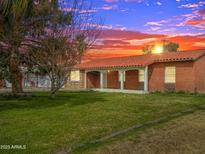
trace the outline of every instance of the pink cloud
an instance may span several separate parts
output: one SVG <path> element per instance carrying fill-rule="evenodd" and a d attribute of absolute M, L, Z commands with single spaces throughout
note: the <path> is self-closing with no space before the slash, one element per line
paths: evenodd
<path fill-rule="evenodd" d="M 150 21 L 145 24 L 145 26 L 162 26 L 163 24 L 168 23 L 170 19 L 166 20 L 154 21 Z"/>
<path fill-rule="evenodd" d="M 161 6 L 163 4 L 160 2 L 156 2 L 157 5 Z"/>
<path fill-rule="evenodd" d="M 122 0 L 125 2 L 135 2 L 140 3 L 146 1 L 144 0 Z M 119 0 L 105 0 L 105 2 L 111 3 L 115 2 L 119 2 Z"/>
<path fill-rule="evenodd" d="M 194 20 L 190 20 L 185 23 L 188 25 L 201 25 L 205 24 L 205 19 L 200 20 L 196 20 L 192 19 Z"/>
<path fill-rule="evenodd" d="M 197 8 L 201 6 L 205 5 L 205 2 L 201 1 L 200 2 L 192 4 L 190 3 L 181 5 L 181 6 L 178 7 L 180 8 Z"/>
<path fill-rule="evenodd" d="M 68 8 L 63 8 L 65 9 L 61 9 L 66 12 L 71 12 L 71 11 L 75 12 L 84 13 L 93 13 L 98 11 L 96 10 L 95 10 L 91 9 L 93 10 L 89 9 L 85 10 L 81 9 L 83 10 L 78 9 Z"/>
<path fill-rule="evenodd" d="M 106 0 L 104 1 L 110 3 L 114 2 L 118 2 L 120 0 Z"/>
<path fill-rule="evenodd" d="M 190 20 L 186 22 L 186 25 L 194 26 L 202 29 L 205 29 L 205 19 L 196 20 L 192 19 L 194 20 Z"/>
<path fill-rule="evenodd" d="M 100 9 L 105 10 L 112 10 L 118 8 L 118 5 L 105 5 Z"/>
<path fill-rule="evenodd" d="M 205 9 L 203 9 L 197 12 L 201 15 L 205 15 Z"/>
<path fill-rule="evenodd" d="M 195 8 L 200 6 L 197 4 L 183 4 L 185 5 L 181 5 L 180 8 Z"/>
<path fill-rule="evenodd" d="M 159 22 L 147 22 L 146 25 L 159 26 L 163 25 Z"/>
<path fill-rule="evenodd" d="M 104 6 L 103 5 L 102 10 L 112 10 L 114 8 L 111 6 Z"/>
<path fill-rule="evenodd" d="M 123 0 L 126 2 L 135 2 L 140 3 L 145 1 L 143 0 Z"/>
<path fill-rule="evenodd" d="M 112 25 L 108 25 L 94 24 L 89 23 L 80 24 L 83 26 L 94 27 L 94 28 L 103 29 L 113 29 L 113 26 Z"/>
<path fill-rule="evenodd" d="M 205 9 L 203 9 L 199 11 L 195 11 L 195 16 L 191 17 L 193 18 L 188 18 L 188 20 L 186 20 L 185 25 L 194 26 L 200 28 L 205 29 Z"/>

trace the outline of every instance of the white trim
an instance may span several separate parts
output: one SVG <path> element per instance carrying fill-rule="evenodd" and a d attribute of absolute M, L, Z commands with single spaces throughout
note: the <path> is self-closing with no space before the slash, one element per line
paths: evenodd
<path fill-rule="evenodd" d="M 121 69 L 121 71 L 136 70 L 142 70 L 145 68 L 143 67 L 128 67 L 122 68 L 124 67 L 121 67 L 117 68 L 110 68 L 96 69 L 86 69 L 87 72 L 96 72 L 94 71 L 99 72 L 104 71 L 104 72 L 109 70 L 110 71 L 120 71 Z"/>
<path fill-rule="evenodd" d="M 94 91 L 105 92 L 110 92 L 123 93 L 128 93 L 141 94 L 147 94 L 148 92 L 141 90 L 128 90 L 114 89 L 90 89 Z"/>
<path fill-rule="evenodd" d="M 87 89 L 87 71 L 85 71 L 84 74 L 84 88 Z"/>
<path fill-rule="evenodd" d="M 124 77 L 125 73 L 124 72 L 126 71 L 120 70 L 118 72 L 120 75 L 119 74 L 120 78 L 120 89 L 123 90 L 124 88 L 125 75 Z"/>
<path fill-rule="evenodd" d="M 143 68 L 141 67 L 136 67 L 132 69 L 129 68 L 125 69 L 126 68 L 122 69 L 117 69 L 119 70 L 111 69 L 111 70 L 109 69 L 111 71 L 118 71 L 119 75 L 120 73 L 122 74 L 117 76 L 120 76 L 119 83 L 120 81 L 120 89 L 115 89 L 114 92 L 115 90 L 119 92 L 120 90 L 120 92 L 125 91 L 126 94 L 126 91 L 132 91 L 137 93 L 138 92 L 140 91 L 138 90 L 124 90 L 124 86 L 125 78 L 124 74 L 125 74 L 124 72 L 131 70 L 144 70 L 145 74 L 144 72 L 144 90 L 141 90 L 145 93 L 148 93 L 148 66 L 147 66 Z M 102 70 L 86 70 L 86 77 L 88 72 L 100 72 L 100 88 L 98 89 L 97 90 L 101 89 L 103 91 L 113 91 L 113 89 L 107 89 L 107 81 L 106 76 L 108 69 L 106 70 L 104 69 Z M 92 89 L 90 90 L 95 90 L 95 89 L 96 88 Z"/>
<path fill-rule="evenodd" d="M 103 73 L 104 75 L 103 71 L 100 71 L 100 88 L 103 89 L 103 85 L 104 81 L 103 82 L 104 78 Z"/>
<path fill-rule="evenodd" d="M 148 92 L 148 66 L 146 66 L 144 70 L 145 71 L 144 76 L 144 91 L 147 92 Z"/>
<path fill-rule="evenodd" d="M 104 71 L 103 74 L 103 88 L 107 88 L 107 71 Z"/>

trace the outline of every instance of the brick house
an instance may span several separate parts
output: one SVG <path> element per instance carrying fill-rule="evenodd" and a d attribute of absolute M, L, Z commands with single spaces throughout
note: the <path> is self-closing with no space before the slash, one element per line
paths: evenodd
<path fill-rule="evenodd" d="M 205 92 L 205 50 L 199 50 L 201 51 L 179 52 L 173 53 L 169 52 L 158 54 L 143 55 L 128 57 L 112 58 L 97 60 L 95 60 L 77 65 L 72 72 L 67 84 L 66 83 L 65 88 L 72 89 L 90 89 L 102 91 L 131 92 L 142 93 L 158 91 L 164 92 L 165 91 L 174 91 L 197 92 Z"/>
<path fill-rule="evenodd" d="M 111 58 L 95 60 L 77 65 L 73 71 L 71 71 L 70 75 L 67 82 L 63 88 L 69 90 L 95 90 L 99 91 L 144 93 L 158 91 L 164 92 L 167 91 L 174 91 L 197 92 L 205 92 L 205 50 L 201 50 L 197 51 L 181 52 L 173 53 L 169 52 L 158 54 L 143 55 L 127 57 Z M 23 87 L 50 88 L 50 82 L 47 76 L 36 76 L 31 74 L 30 76 L 23 79 Z M 6 87 L 10 87 L 9 83 L 5 84 L 5 83 L 1 81 L 0 86 L 7 85 Z"/>

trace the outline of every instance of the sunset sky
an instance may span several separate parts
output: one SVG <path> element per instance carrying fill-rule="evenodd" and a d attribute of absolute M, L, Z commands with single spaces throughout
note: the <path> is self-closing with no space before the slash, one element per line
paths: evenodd
<path fill-rule="evenodd" d="M 165 38 L 171 40 L 180 44 L 180 50 L 193 50 L 205 48 L 205 0 L 92 0 L 92 9 L 89 11 L 103 19 L 103 25 L 100 25 L 103 29 L 101 34 L 92 50 L 89 50 L 87 54 L 86 53 L 86 58 L 98 57 L 99 58 L 104 57 L 108 57 L 128 55 L 133 55 L 142 54 L 141 50 L 144 45 L 151 42 L 158 42 L 156 41 Z"/>

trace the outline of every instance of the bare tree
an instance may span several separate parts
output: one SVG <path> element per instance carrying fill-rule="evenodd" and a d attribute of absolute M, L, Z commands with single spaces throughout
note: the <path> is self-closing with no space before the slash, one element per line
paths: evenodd
<path fill-rule="evenodd" d="M 60 87 L 65 80 L 66 73 L 68 73 L 68 69 L 71 69 L 76 63 L 80 62 L 81 57 L 86 50 L 93 44 L 98 34 L 99 34 L 98 25 L 92 13 L 95 10 L 91 10 L 90 4 L 88 4 L 82 0 L 78 0 L 66 1 L 67 2 L 56 0 L 21 0 L 17 1 L 9 0 L 0 0 L 0 44 L 1 52 L 6 53 L 6 60 L 2 59 L 2 61 L 9 72 L 12 85 L 12 90 L 13 94 L 23 93 L 21 78 L 22 78 L 21 67 L 22 63 L 27 62 L 32 62 L 32 64 L 44 70 L 50 77 L 53 86 L 52 90 L 53 92 Z M 28 54 L 27 50 L 31 50 Z M 62 82 L 57 81 L 55 80 L 61 80 Z M 6 69 L 0 69 L 4 71 Z M 5 75 L 5 72 L 1 73 Z"/>
<path fill-rule="evenodd" d="M 80 62 L 83 55 L 86 51 L 88 49 L 92 46 L 100 32 L 99 24 L 95 17 L 92 15 L 91 6 L 87 7 L 83 0 L 81 1 L 74 1 L 73 3 L 67 4 L 66 9 L 64 4 L 58 2 L 58 7 L 54 7 L 50 6 L 52 11 L 50 14 L 53 17 L 45 21 L 46 28 L 36 38 L 32 40 L 30 51 L 28 56 L 33 65 L 38 67 L 42 70 L 44 70 L 49 77 L 51 81 L 51 94 L 55 94 L 66 82 L 70 72 L 76 64 Z"/>

